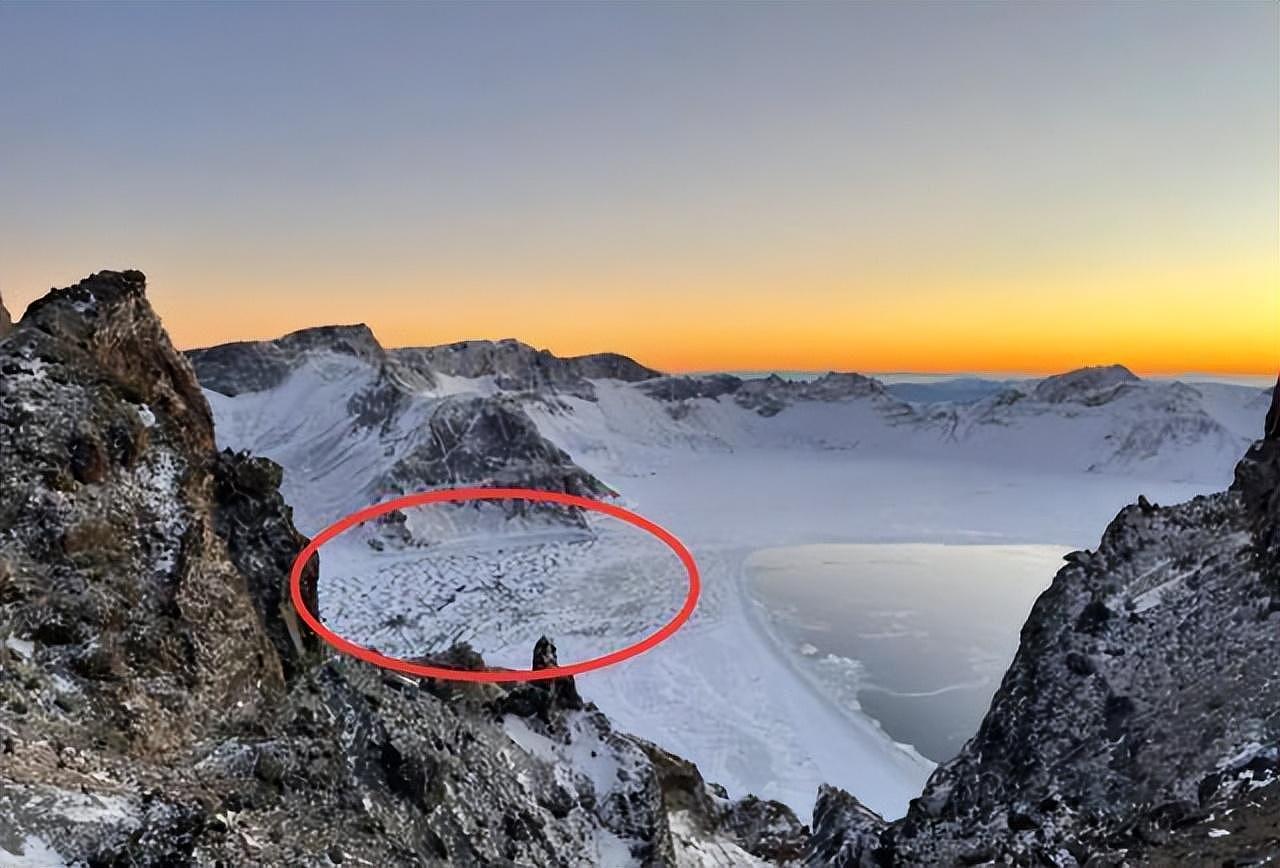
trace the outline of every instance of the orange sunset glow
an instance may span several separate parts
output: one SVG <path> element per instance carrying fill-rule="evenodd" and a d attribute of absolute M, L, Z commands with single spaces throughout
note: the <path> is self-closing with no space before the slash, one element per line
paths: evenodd
<path fill-rule="evenodd" d="M 367 322 L 388 347 L 510 336 L 561 354 L 615 350 L 664 370 L 823 370 L 1040 373 L 1114 362 L 1148 373 L 1269 374 L 1280 366 L 1280 144 L 1274 6 L 1107 6 L 933 9 L 853 3 L 793 13 L 764 5 L 721 20 L 709 9 L 524 10 L 494 42 L 484 13 L 421 7 L 319 16 L 281 5 L 255 17 L 242 10 L 30 16 L 4 8 L 23 40 L 0 40 L 6 81 L 0 220 L 0 291 L 15 316 L 35 296 L 102 268 L 140 268 L 172 336 L 184 348 L 271 337 L 316 324 Z M 143 31 L 146 48 L 127 63 L 101 70 L 86 47 Z M 294 40 L 283 55 L 274 33 Z"/>

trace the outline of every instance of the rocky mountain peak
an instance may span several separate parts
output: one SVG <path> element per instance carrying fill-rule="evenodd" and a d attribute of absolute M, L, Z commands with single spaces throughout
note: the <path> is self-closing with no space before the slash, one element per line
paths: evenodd
<path fill-rule="evenodd" d="M 853 372 L 837 372 L 833 371 L 811 380 L 788 380 L 774 373 L 766 377 L 741 381 L 734 391 L 736 402 L 765 416 L 774 415 L 796 401 L 838 401 L 857 398 L 876 398 L 898 406 L 901 402 L 889 398 L 883 384 L 878 380 Z"/>
<path fill-rule="evenodd" d="M 628 356 L 617 353 L 606 352 L 567 357 L 565 361 L 575 368 L 582 377 L 593 379 L 613 379 L 628 382 L 639 382 L 661 377 L 662 373 L 654 369 L 646 367 Z"/>
<path fill-rule="evenodd" d="M 386 359 L 386 353 L 369 327 L 364 324 L 311 327 L 289 333 L 275 340 L 234 342 L 201 349 L 188 350 L 187 354 L 203 387 L 230 396 L 272 388 L 283 382 L 294 368 L 301 364 L 313 353 L 330 353 L 359 360 L 376 367 L 382 366 Z"/>
<path fill-rule="evenodd" d="M 1036 384 L 1032 394 L 1036 399 L 1051 403 L 1060 403 L 1070 401 L 1094 404 L 1109 401 L 1124 386 L 1140 382 L 1140 378 L 1123 365 L 1114 364 L 1107 366 L 1096 366 L 1079 368 L 1065 373 L 1047 377 Z"/>
<path fill-rule="evenodd" d="M 216 525 L 218 479 L 211 414 L 190 366 L 174 348 L 146 298 L 142 272 L 101 272 L 33 303 L 0 350 L 0 476 L 25 496 L 0 502 L 0 584 L 5 584 L 0 629 L 33 647 L 31 683 L 46 686 L 48 706 L 30 706 L 18 731 L 64 732 L 70 715 L 55 702 L 71 703 L 98 717 L 101 731 L 130 750 L 163 751 L 211 725 L 207 708 L 240 709 L 246 716 L 283 687 L 281 662 L 266 638 L 265 616 L 253 607 L 242 575 Z"/>
<path fill-rule="evenodd" d="M 212 416 L 189 363 L 173 346 L 145 295 L 146 277 L 138 270 L 119 272 L 101 271 L 68 288 L 53 290 L 29 306 L 13 337 L 19 354 L 38 363 L 47 355 L 73 366 L 96 367 L 108 375 L 125 398 L 175 421 L 174 431 L 194 449 L 208 449 L 213 445 Z"/>
<path fill-rule="evenodd" d="M 335 325 L 312 327 L 291 332 L 273 342 L 288 353 L 299 353 L 311 350 L 322 350 L 349 355 L 375 363 L 379 362 L 384 358 L 385 352 L 369 325 L 362 323 L 347 325 Z"/>

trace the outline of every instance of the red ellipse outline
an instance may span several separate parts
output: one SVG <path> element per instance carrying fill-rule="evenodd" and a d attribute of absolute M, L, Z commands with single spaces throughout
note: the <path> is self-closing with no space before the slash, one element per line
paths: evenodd
<path fill-rule="evenodd" d="M 693 556 L 681 541 L 663 527 L 633 512 L 606 502 L 558 492 L 519 488 L 470 488 L 436 489 L 407 495 L 362 509 L 327 527 L 314 537 L 294 560 L 289 577 L 290 594 L 294 608 L 310 629 L 337 650 L 380 667 L 417 676 L 457 681 L 497 683 L 537 681 L 576 675 L 613 665 L 644 653 L 669 638 L 689 620 L 696 606 L 701 587 L 699 572 Z M 429 666 L 391 657 L 352 642 L 328 629 L 308 609 L 302 597 L 300 582 L 303 569 L 324 544 L 355 525 L 397 509 L 434 503 L 518 499 L 572 506 L 609 515 L 652 534 L 672 549 L 688 572 L 689 590 L 681 608 L 673 618 L 655 632 L 637 642 L 611 653 L 568 665 L 536 670 L 471 671 Z"/>

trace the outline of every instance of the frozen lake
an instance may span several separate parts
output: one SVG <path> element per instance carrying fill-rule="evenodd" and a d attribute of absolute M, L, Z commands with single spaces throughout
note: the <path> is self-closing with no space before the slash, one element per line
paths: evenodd
<path fill-rule="evenodd" d="M 868 715 L 896 742 L 912 745 L 926 757 L 939 763 L 954 756 L 976 729 L 1017 648 L 1019 631 L 1036 597 L 1048 586 L 1069 547 L 1046 545 L 832 544 L 775 547 L 754 553 L 746 562 L 749 592 L 766 631 L 798 669 L 824 696 L 846 711 Z"/>

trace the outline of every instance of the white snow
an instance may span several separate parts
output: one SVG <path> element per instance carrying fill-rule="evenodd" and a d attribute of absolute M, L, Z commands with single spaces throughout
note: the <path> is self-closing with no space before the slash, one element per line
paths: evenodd
<path fill-rule="evenodd" d="M 754 856 L 730 840 L 711 838 L 697 828 L 694 820 L 684 810 L 669 813 L 669 827 L 672 833 L 677 865 L 683 868 L 766 868 L 769 864 Z"/>
<path fill-rule="evenodd" d="M 60 868 L 69 864 L 47 842 L 36 836 L 27 835 L 15 851 L 10 850 L 7 846 L 0 844 L 0 866 L 7 868 Z"/>
<path fill-rule="evenodd" d="M 616 866 L 616 868 L 626 868 L 642 864 L 631 855 L 629 843 L 603 827 L 595 828 L 595 842 L 597 850 L 595 864 L 603 866 Z"/>
<path fill-rule="evenodd" d="M 23 659 L 29 661 L 33 659 L 34 651 L 34 642 L 10 636 L 5 641 L 6 647 Z"/>
<path fill-rule="evenodd" d="M 727 398 L 689 401 L 677 418 L 636 386 L 601 379 L 595 402 L 559 395 L 554 406 L 533 400 L 523 405 L 542 433 L 622 495 L 622 503 L 669 529 L 693 550 L 702 574 L 703 596 L 689 625 L 644 656 L 578 678 L 579 689 L 617 725 L 690 760 L 737 798 L 750 792 L 785 802 L 807 819 L 819 783 L 837 783 L 889 818 L 902 814 L 933 766 L 892 741 L 870 720 L 855 722 L 807 685 L 758 628 L 744 592 L 744 562 L 760 549 L 814 543 L 894 542 L 1094 545 L 1114 513 L 1142 493 L 1155 502 L 1175 502 L 1224 487 L 1249 438 L 1260 432 L 1264 391 L 1240 386 L 1148 383 L 1102 406 L 1034 402 L 906 405 L 884 398 L 800 402 L 767 419 Z M 330 627 L 389 653 L 419 653 L 461 637 L 501 665 L 527 666 L 532 643 L 542 631 L 555 638 L 562 663 L 606 653 L 650 633 L 671 617 L 684 591 L 682 570 L 668 550 L 640 533 L 603 524 L 595 542 L 497 537 L 483 545 L 375 552 L 354 532 L 326 546 L 321 558 L 321 610 Z M 355 427 L 345 403 L 376 376 L 373 368 L 352 358 L 319 352 L 276 389 L 231 398 L 207 392 L 216 417 L 219 445 L 252 450 L 284 465 L 284 492 L 302 532 L 310 534 L 370 502 L 369 485 L 410 447 L 436 403 L 447 394 L 492 392 L 493 382 L 440 377 L 434 389 L 416 391 L 387 429 Z M 508 727 L 514 738 L 532 752 L 547 747 Z"/>

